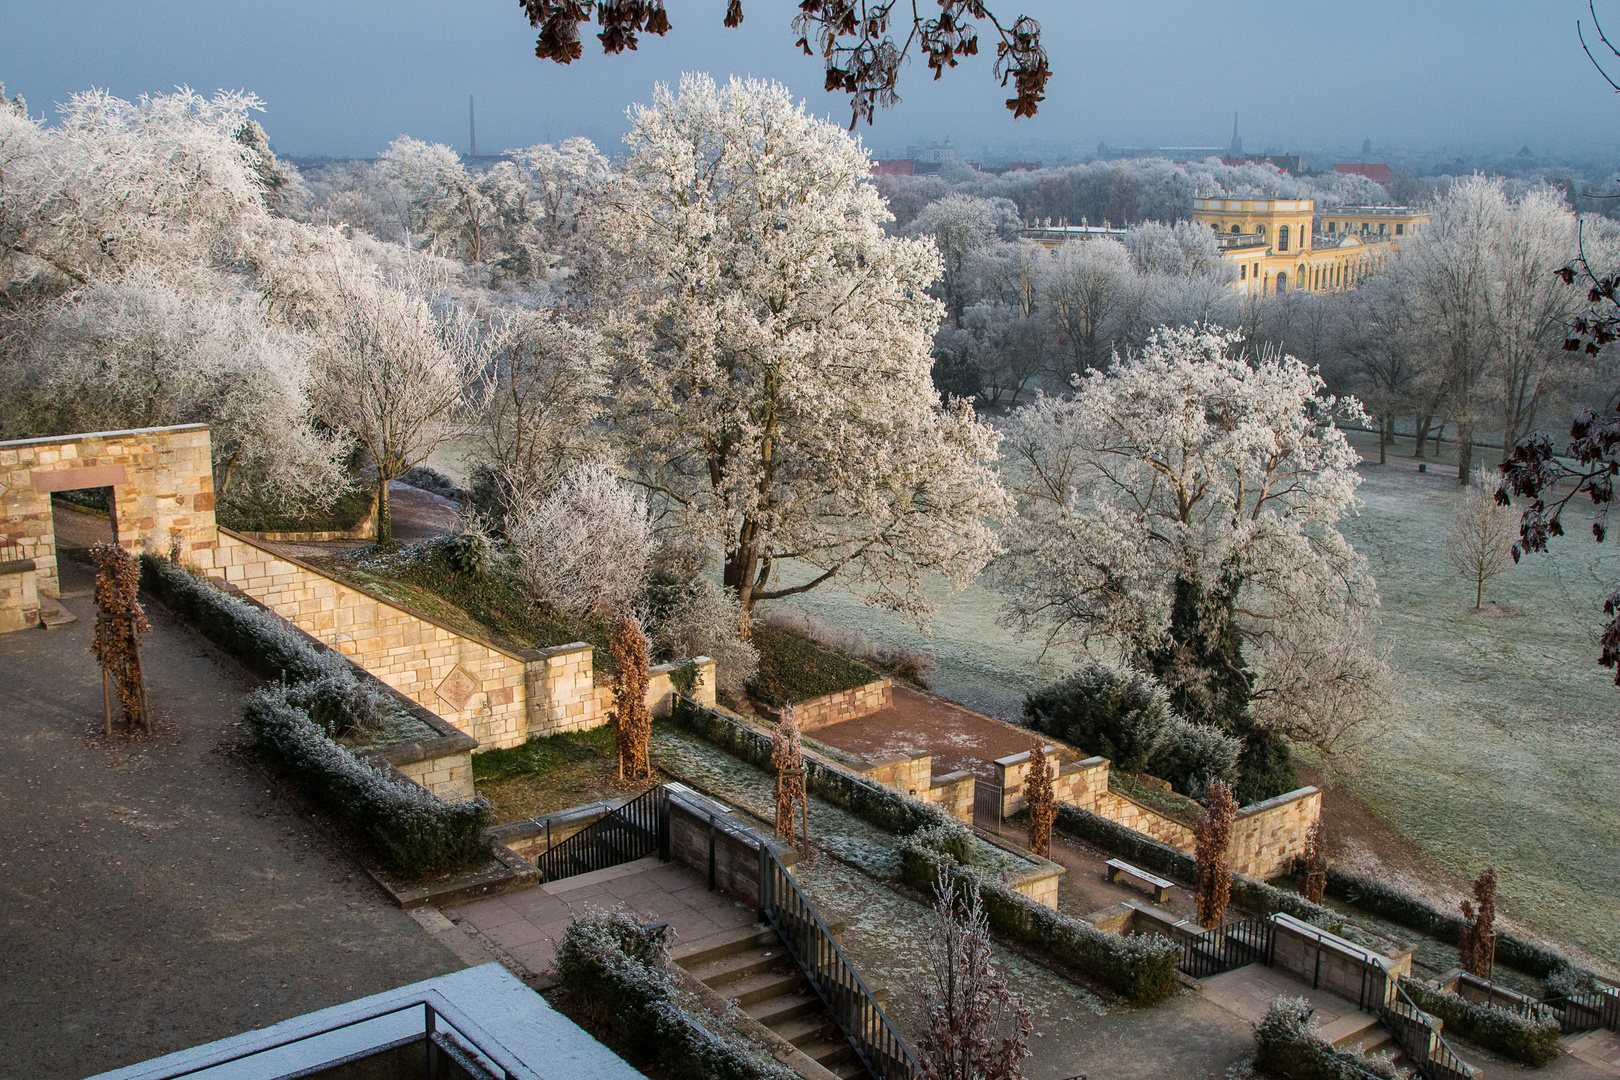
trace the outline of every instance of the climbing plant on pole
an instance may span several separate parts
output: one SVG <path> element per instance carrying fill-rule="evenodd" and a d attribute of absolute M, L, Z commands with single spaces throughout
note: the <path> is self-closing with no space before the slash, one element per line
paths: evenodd
<path fill-rule="evenodd" d="M 1325 827 L 1319 818 L 1307 831 L 1301 873 L 1296 883 L 1299 890 L 1310 902 L 1320 904 L 1324 896 L 1326 883 L 1326 872 L 1329 866 L 1325 842 Z"/>
<path fill-rule="evenodd" d="M 98 609 L 97 622 L 90 650 L 103 666 L 107 735 L 112 731 L 111 696 L 116 693 L 126 725 L 131 728 L 138 722 L 149 735 L 152 730 L 150 714 L 147 706 L 138 634 L 150 632 L 150 627 L 138 602 L 140 568 L 133 556 L 117 543 L 98 543 L 90 548 L 89 554 L 98 571 L 94 596 Z"/>
<path fill-rule="evenodd" d="M 1493 928 L 1495 913 L 1495 898 L 1497 879 L 1495 868 L 1491 865 L 1474 882 L 1473 891 L 1477 906 L 1466 899 L 1460 902 L 1460 910 L 1468 922 L 1459 941 L 1459 959 L 1462 967 L 1470 973 L 1482 978 L 1490 978 L 1494 957 L 1495 935 Z"/>
<path fill-rule="evenodd" d="M 801 735 L 793 708 L 790 704 L 784 709 L 772 735 L 772 762 L 777 770 L 775 789 L 777 805 L 775 831 L 777 836 L 786 836 L 793 842 L 796 829 L 796 823 L 802 813 L 804 845 L 808 840 L 808 812 Z"/>
<path fill-rule="evenodd" d="M 1031 761 L 1026 784 L 1026 796 L 1029 814 L 1028 837 L 1030 851 L 1043 857 L 1049 857 L 1052 826 L 1056 818 L 1057 808 L 1052 778 L 1043 747 L 1038 741 L 1031 751 Z"/>
<path fill-rule="evenodd" d="M 617 666 L 612 686 L 613 701 L 612 716 L 616 729 L 620 779 L 643 780 L 651 777 L 648 747 L 651 723 L 645 699 L 649 682 L 649 656 L 647 639 L 636 616 L 626 612 L 616 622 L 610 640 L 610 652 Z"/>
<path fill-rule="evenodd" d="M 1207 930 L 1218 926 L 1229 901 L 1231 875 L 1228 865 L 1228 857 L 1237 807 L 1231 788 L 1223 782 L 1217 781 L 1210 785 L 1208 810 L 1204 820 L 1195 831 L 1197 870 L 1197 911 L 1199 924 Z"/>

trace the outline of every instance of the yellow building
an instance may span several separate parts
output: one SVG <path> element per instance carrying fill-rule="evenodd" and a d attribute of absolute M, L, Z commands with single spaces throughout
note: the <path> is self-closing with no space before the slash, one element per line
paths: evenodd
<path fill-rule="evenodd" d="M 1237 290 L 1266 293 L 1294 289 L 1320 291 L 1353 288 L 1377 267 L 1397 243 L 1429 218 L 1427 214 L 1402 207 L 1337 207 L 1317 215 L 1312 199 L 1233 199 L 1195 198 L 1192 220 L 1211 227 L 1218 235 L 1223 257 L 1238 268 Z"/>

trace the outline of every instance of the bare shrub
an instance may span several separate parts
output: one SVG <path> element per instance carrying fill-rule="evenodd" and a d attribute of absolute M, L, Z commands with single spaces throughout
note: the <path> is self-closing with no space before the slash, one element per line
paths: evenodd
<path fill-rule="evenodd" d="M 805 785 L 801 735 L 793 706 L 785 706 L 772 734 L 772 764 L 777 770 L 775 790 L 777 804 L 775 829 L 776 835 L 795 838 L 797 816 L 802 812 L 804 842 L 808 843 L 808 806 Z"/>
<path fill-rule="evenodd" d="M 1029 815 L 1028 836 L 1030 851 L 1043 857 L 1049 857 L 1052 826 L 1058 813 L 1051 772 L 1052 763 L 1048 763 L 1042 743 L 1037 742 L 1031 750 L 1031 763 L 1026 782 L 1026 796 Z"/>
<path fill-rule="evenodd" d="M 1482 609 L 1484 583 L 1510 570 L 1514 562 L 1512 548 L 1519 538 L 1519 514 L 1510 505 L 1498 505 L 1495 495 L 1502 482 L 1500 473 L 1481 467 L 1476 473 L 1475 482 L 1465 490 L 1463 502 L 1446 540 L 1445 552 L 1454 569 L 1464 579 L 1476 585 L 1475 611 Z"/>
<path fill-rule="evenodd" d="M 648 626 L 656 655 L 668 658 L 707 656 L 716 660 L 717 691 L 730 700 L 740 700 L 758 669 L 758 649 L 740 636 L 743 614 L 734 593 L 701 571 L 683 579 L 679 572 L 660 567 L 647 588 Z"/>
<path fill-rule="evenodd" d="M 638 619 L 632 614 L 625 613 L 616 623 L 610 641 L 610 651 L 617 666 L 612 686 L 613 700 L 612 716 L 616 731 L 621 779 L 642 780 L 651 776 L 648 748 L 651 720 L 646 704 L 646 696 L 649 679 L 648 644 Z"/>
<path fill-rule="evenodd" d="M 1322 904 L 1326 883 L 1326 873 L 1330 864 L 1326 854 L 1325 827 L 1320 819 L 1311 825 L 1307 832 L 1301 872 L 1296 882 L 1299 890 L 1311 903 Z"/>
<path fill-rule="evenodd" d="M 1495 900 L 1497 877 L 1495 869 L 1491 865 L 1475 881 L 1473 891 L 1477 906 L 1466 899 L 1459 904 L 1462 915 L 1468 922 L 1459 941 L 1459 959 L 1462 967 L 1472 974 L 1489 979 L 1494 960 L 1495 934 L 1493 928 L 1495 913 Z"/>
<path fill-rule="evenodd" d="M 1199 924 L 1207 930 L 1218 926 L 1229 902 L 1231 873 L 1227 864 L 1237 807 L 1231 788 L 1225 783 L 1218 781 L 1210 785 L 1208 810 L 1205 819 L 1196 829 L 1197 887 L 1196 899 Z"/>
<path fill-rule="evenodd" d="M 916 1042 L 923 1080 L 1023 1080 L 1019 1063 L 1029 1055 L 1027 1041 L 1032 1028 L 1032 1013 L 1012 993 L 992 961 L 989 924 L 976 882 L 960 888 L 947 869 L 941 869 L 935 887 L 936 932 L 926 937 L 925 948 L 931 976 L 923 988 L 925 1029 Z"/>

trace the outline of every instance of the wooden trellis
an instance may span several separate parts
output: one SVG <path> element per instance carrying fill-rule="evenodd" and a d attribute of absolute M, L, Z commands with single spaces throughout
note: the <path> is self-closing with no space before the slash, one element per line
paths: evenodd
<path fill-rule="evenodd" d="M 137 721 L 149 736 L 153 730 L 145 689 L 139 635 L 151 630 L 138 601 L 140 568 L 133 556 L 119 544 L 99 543 L 89 549 L 89 556 L 98 569 L 94 598 L 98 608 L 96 628 L 90 649 L 103 667 L 105 734 L 112 735 L 112 697 L 118 698 L 127 728 L 132 731 Z"/>
<path fill-rule="evenodd" d="M 777 768 L 776 791 L 777 806 L 775 831 L 777 836 L 787 836 L 801 852 L 808 849 L 808 808 L 801 736 L 792 705 L 785 707 L 773 733 L 772 744 L 772 763 Z M 802 820 L 802 837 L 794 839 L 797 826 Z"/>

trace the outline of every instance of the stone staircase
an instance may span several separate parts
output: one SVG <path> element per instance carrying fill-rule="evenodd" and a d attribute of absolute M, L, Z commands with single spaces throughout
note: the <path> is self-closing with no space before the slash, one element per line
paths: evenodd
<path fill-rule="evenodd" d="M 1357 1011 L 1348 1014 L 1323 1026 L 1320 1033 L 1324 1039 L 1337 1048 L 1369 1054 L 1381 1053 L 1389 1057 L 1394 1065 L 1409 1074 L 1413 1072 L 1413 1067 L 1408 1057 L 1389 1031 L 1375 1015 Z"/>
<path fill-rule="evenodd" d="M 737 1002 L 742 1011 L 783 1038 L 822 1067 L 843 1080 L 870 1077 L 854 1051 L 774 930 L 755 927 L 712 936 L 672 952 L 673 961 L 722 997 Z"/>

